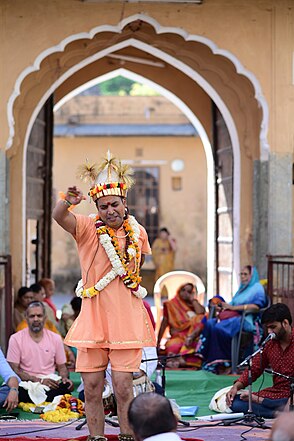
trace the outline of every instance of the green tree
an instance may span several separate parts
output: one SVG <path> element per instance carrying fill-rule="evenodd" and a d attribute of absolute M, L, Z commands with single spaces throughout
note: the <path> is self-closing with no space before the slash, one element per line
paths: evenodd
<path fill-rule="evenodd" d="M 119 76 L 112 79 L 103 82 L 99 85 L 101 95 L 129 95 L 131 90 L 134 83 L 134 81 L 133 81 L 121 76 Z"/>

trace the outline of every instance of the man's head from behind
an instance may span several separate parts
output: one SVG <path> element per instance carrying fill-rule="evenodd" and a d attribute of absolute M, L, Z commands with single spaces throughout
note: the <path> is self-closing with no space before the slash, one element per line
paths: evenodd
<path fill-rule="evenodd" d="M 161 433 L 170 432 L 175 432 L 177 427 L 177 421 L 175 417 L 170 403 L 168 399 L 156 393 L 142 393 L 132 400 L 128 412 L 129 423 L 134 433 L 137 441 L 145 440 L 144 439 Z"/>
<path fill-rule="evenodd" d="M 25 314 L 29 329 L 31 333 L 37 334 L 41 332 L 43 330 L 46 318 L 45 308 L 42 302 L 36 301 L 34 301 L 29 304 Z"/>
<path fill-rule="evenodd" d="M 285 335 L 291 333 L 291 328 L 292 320 L 291 313 L 287 305 L 280 303 L 276 303 L 265 310 L 262 316 L 261 321 L 269 333 L 274 332 L 276 335 L 278 340 L 284 339 Z"/>
<path fill-rule="evenodd" d="M 46 296 L 45 290 L 43 286 L 38 283 L 35 283 L 30 286 L 30 290 L 33 294 L 34 300 L 42 302 Z"/>

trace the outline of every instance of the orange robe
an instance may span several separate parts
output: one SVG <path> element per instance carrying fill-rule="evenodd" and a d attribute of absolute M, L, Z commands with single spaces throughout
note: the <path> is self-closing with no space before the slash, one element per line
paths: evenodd
<path fill-rule="evenodd" d="M 118 276 L 97 295 L 91 298 L 83 298 L 80 313 L 70 329 L 65 339 L 67 345 L 79 348 L 102 348 L 121 349 L 140 348 L 148 346 L 156 346 L 155 334 L 148 314 L 142 300 L 134 296 Z M 84 288 L 89 288 L 93 286 L 112 269 L 109 259 L 99 240 L 94 222 L 90 217 L 75 214 L 77 222 L 75 239 L 77 243 L 81 267 Z M 142 254 L 150 254 L 150 248 L 146 231 L 141 225 L 140 228 L 139 247 Z M 119 238 L 119 245 L 122 249 L 125 245 L 125 232 L 122 226 L 116 233 Z M 130 266 L 134 263 L 132 258 Z"/>

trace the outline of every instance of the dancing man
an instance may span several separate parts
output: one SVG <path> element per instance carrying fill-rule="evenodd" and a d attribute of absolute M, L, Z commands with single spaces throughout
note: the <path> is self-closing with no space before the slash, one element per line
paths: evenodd
<path fill-rule="evenodd" d="M 93 182 L 89 194 L 97 206 L 98 215 L 93 218 L 76 214 L 69 210 L 74 205 L 78 205 L 85 197 L 77 187 L 69 187 L 64 197 L 57 204 L 53 212 L 53 216 L 60 226 L 72 235 L 76 241 L 81 265 L 82 277 L 76 291 L 77 295 L 83 298 L 81 312 L 73 324 L 65 340 L 67 345 L 77 347 L 78 351 L 75 371 L 81 372 L 84 384 L 87 422 L 90 434 L 87 441 L 100 441 L 107 440 L 104 436 L 104 413 L 102 397 L 104 385 L 104 372 L 111 361 L 113 387 L 117 402 L 120 431 L 119 441 L 133 440 L 127 417 L 127 411 L 132 398 L 133 372 L 139 371 L 142 355 L 142 347 L 156 345 L 154 331 L 142 299 L 148 293 L 140 284 L 140 268 L 144 261 L 144 254 L 151 254 L 146 231 L 128 212 L 126 204 L 127 191 L 133 183 L 129 167 L 112 158 L 108 151 L 108 156 L 96 171 L 95 166 L 86 166 L 79 172 L 82 179 L 89 179 Z"/>

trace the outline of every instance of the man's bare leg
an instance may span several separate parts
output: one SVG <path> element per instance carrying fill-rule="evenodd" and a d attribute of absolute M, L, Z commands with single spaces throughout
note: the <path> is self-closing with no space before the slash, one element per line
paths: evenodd
<path fill-rule="evenodd" d="M 121 433 L 126 434 L 132 434 L 132 431 L 128 423 L 127 413 L 128 411 L 129 405 L 133 398 L 133 378 L 132 373 L 128 372 L 120 372 L 112 370 L 112 380 L 114 391 L 115 396 L 117 401 L 117 408 L 120 427 Z"/>
<path fill-rule="evenodd" d="M 104 418 L 105 420 L 104 411 L 102 397 L 104 386 L 104 370 L 99 372 L 85 372 L 81 373 L 83 380 L 84 384 L 85 400 L 85 408 L 88 428 L 91 436 L 104 435 Z"/>

